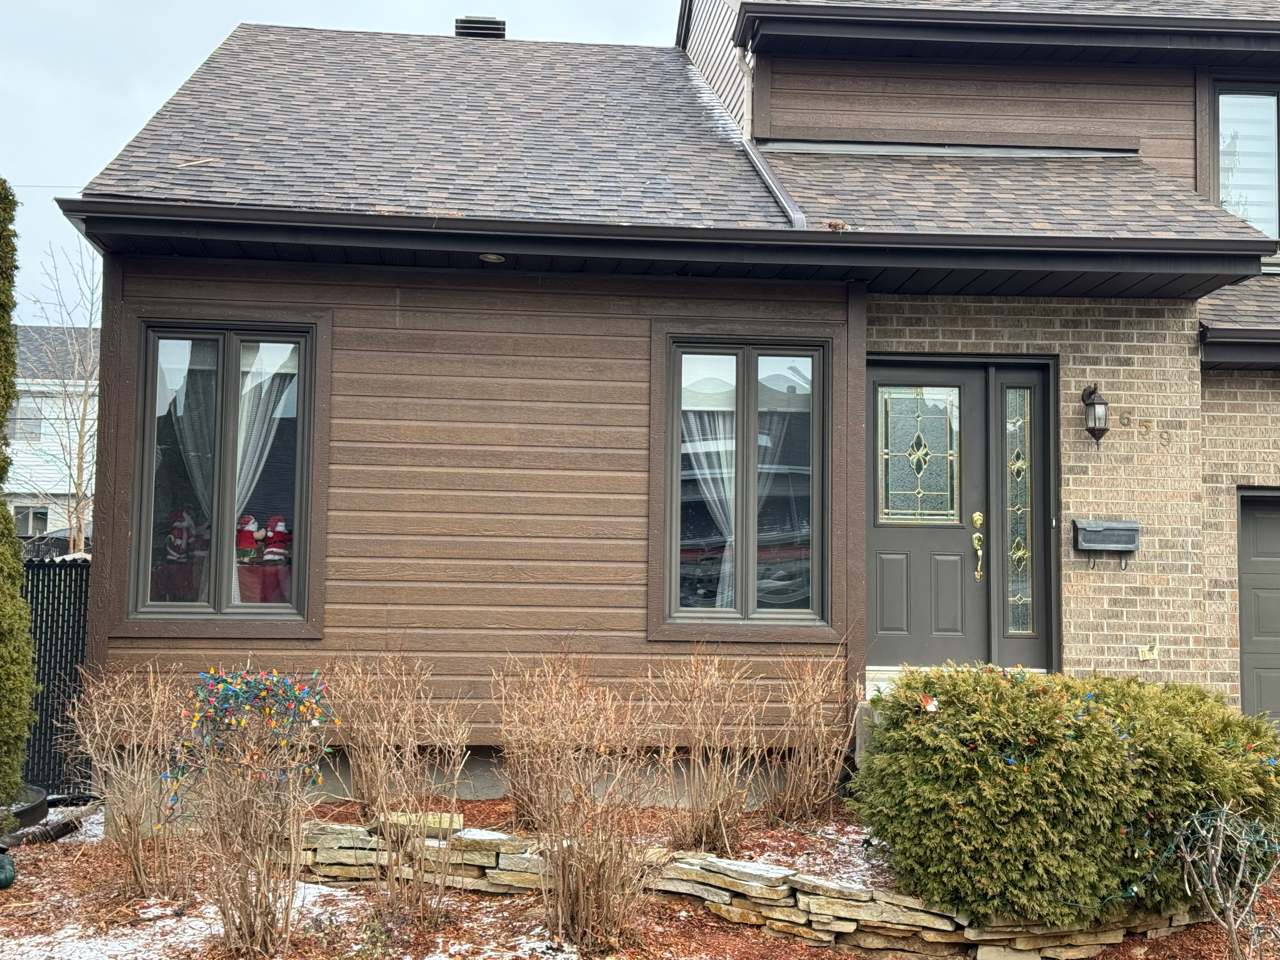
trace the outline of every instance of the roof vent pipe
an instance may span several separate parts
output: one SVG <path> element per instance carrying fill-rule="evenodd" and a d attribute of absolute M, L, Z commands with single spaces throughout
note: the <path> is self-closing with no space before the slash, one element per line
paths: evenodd
<path fill-rule="evenodd" d="M 506 36 L 506 21 L 486 16 L 466 16 L 455 20 L 455 36 L 461 38 L 504 40 Z"/>

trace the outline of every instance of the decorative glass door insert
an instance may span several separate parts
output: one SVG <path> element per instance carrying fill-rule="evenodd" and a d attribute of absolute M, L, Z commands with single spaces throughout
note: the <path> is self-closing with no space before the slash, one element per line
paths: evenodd
<path fill-rule="evenodd" d="M 1005 441 L 1005 492 L 1007 562 L 1005 582 L 1006 607 L 1006 631 L 1011 634 L 1033 634 L 1033 515 L 1034 503 L 1032 493 L 1033 474 L 1032 457 L 1032 390 L 1028 387 L 1005 387 L 1006 436 Z"/>
<path fill-rule="evenodd" d="M 943 386 L 937 387 L 885 385 L 878 387 L 879 429 L 878 462 L 878 518 L 880 522 L 919 524 L 956 524 L 960 522 L 959 462 L 960 458 L 960 391 L 958 387 Z"/>

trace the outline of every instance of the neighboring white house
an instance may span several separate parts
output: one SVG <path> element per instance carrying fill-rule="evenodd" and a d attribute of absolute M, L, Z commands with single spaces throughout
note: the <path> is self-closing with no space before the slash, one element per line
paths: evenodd
<path fill-rule="evenodd" d="M 25 538 L 54 534 L 69 539 L 79 530 L 88 531 L 92 520 L 93 477 L 96 448 L 98 332 L 96 328 L 18 325 L 17 387 L 19 398 L 14 409 L 10 411 L 7 426 L 12 464 L 3 494 L 14 514 L 19 536 Z"/>

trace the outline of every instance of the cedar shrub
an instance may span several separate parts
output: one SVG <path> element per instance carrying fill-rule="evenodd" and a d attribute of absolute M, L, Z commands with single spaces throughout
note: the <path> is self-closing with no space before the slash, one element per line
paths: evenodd
<path fill-rule="evenodd" d="M 872 743 L 854 780 L 854 807 L 874 835 L 884 843 L 899 887 L 932 903 L 961 907 L 979 924 L 1002 918 L 1025 923 L 1068 925 L 1108 920 L 1127 913 L 1170 910 L 1191 904 L 1171 842 L 1179 827 L 1195 813 L 1230 803 L 1239 815 L 1280 821 L 1280 787 L 1275 778 L 1280 739 L 1264 719 L 1240 716 L 1200 687 L 1097 677 L 1079 678 L 950 665 L 927 670 L 905 669 L 891 689 L 871 701 L 876 713 Z"/>
<path fill-rule="evenodd" d="M 34 652 L 29 630 L 29 609 L 21 594 L 24 577 L 24 566 L 12 513 L 0 498 L 0 804 L 11 802 L 20 786 L 29 729 L 35 718 L 32 705 L 35 688 Z M 16 271 L 16 233 L 13 226 L 18 201 L 8 183 L 0 177 L 0 411 L 7 413 L 18 398 L 15 383 L 17 340 L 11 316 L 15 307 L 14 282 Z M 9 440 L 0 439 L 0 487 L 7 479 L 10 467 Z"/>

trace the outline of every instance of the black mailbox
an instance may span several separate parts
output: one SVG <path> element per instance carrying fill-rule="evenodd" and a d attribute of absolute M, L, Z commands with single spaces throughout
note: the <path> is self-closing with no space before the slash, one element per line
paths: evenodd
<path fill-rule="evenodd" d="M 1140 542 L 1140 525 L 1137 521 L 1117 520 L 1078 520 L 1073 520 L 1075 549 L 1079 551 L 1098 551 L 1131 553 L 1139 550 Z"/>

